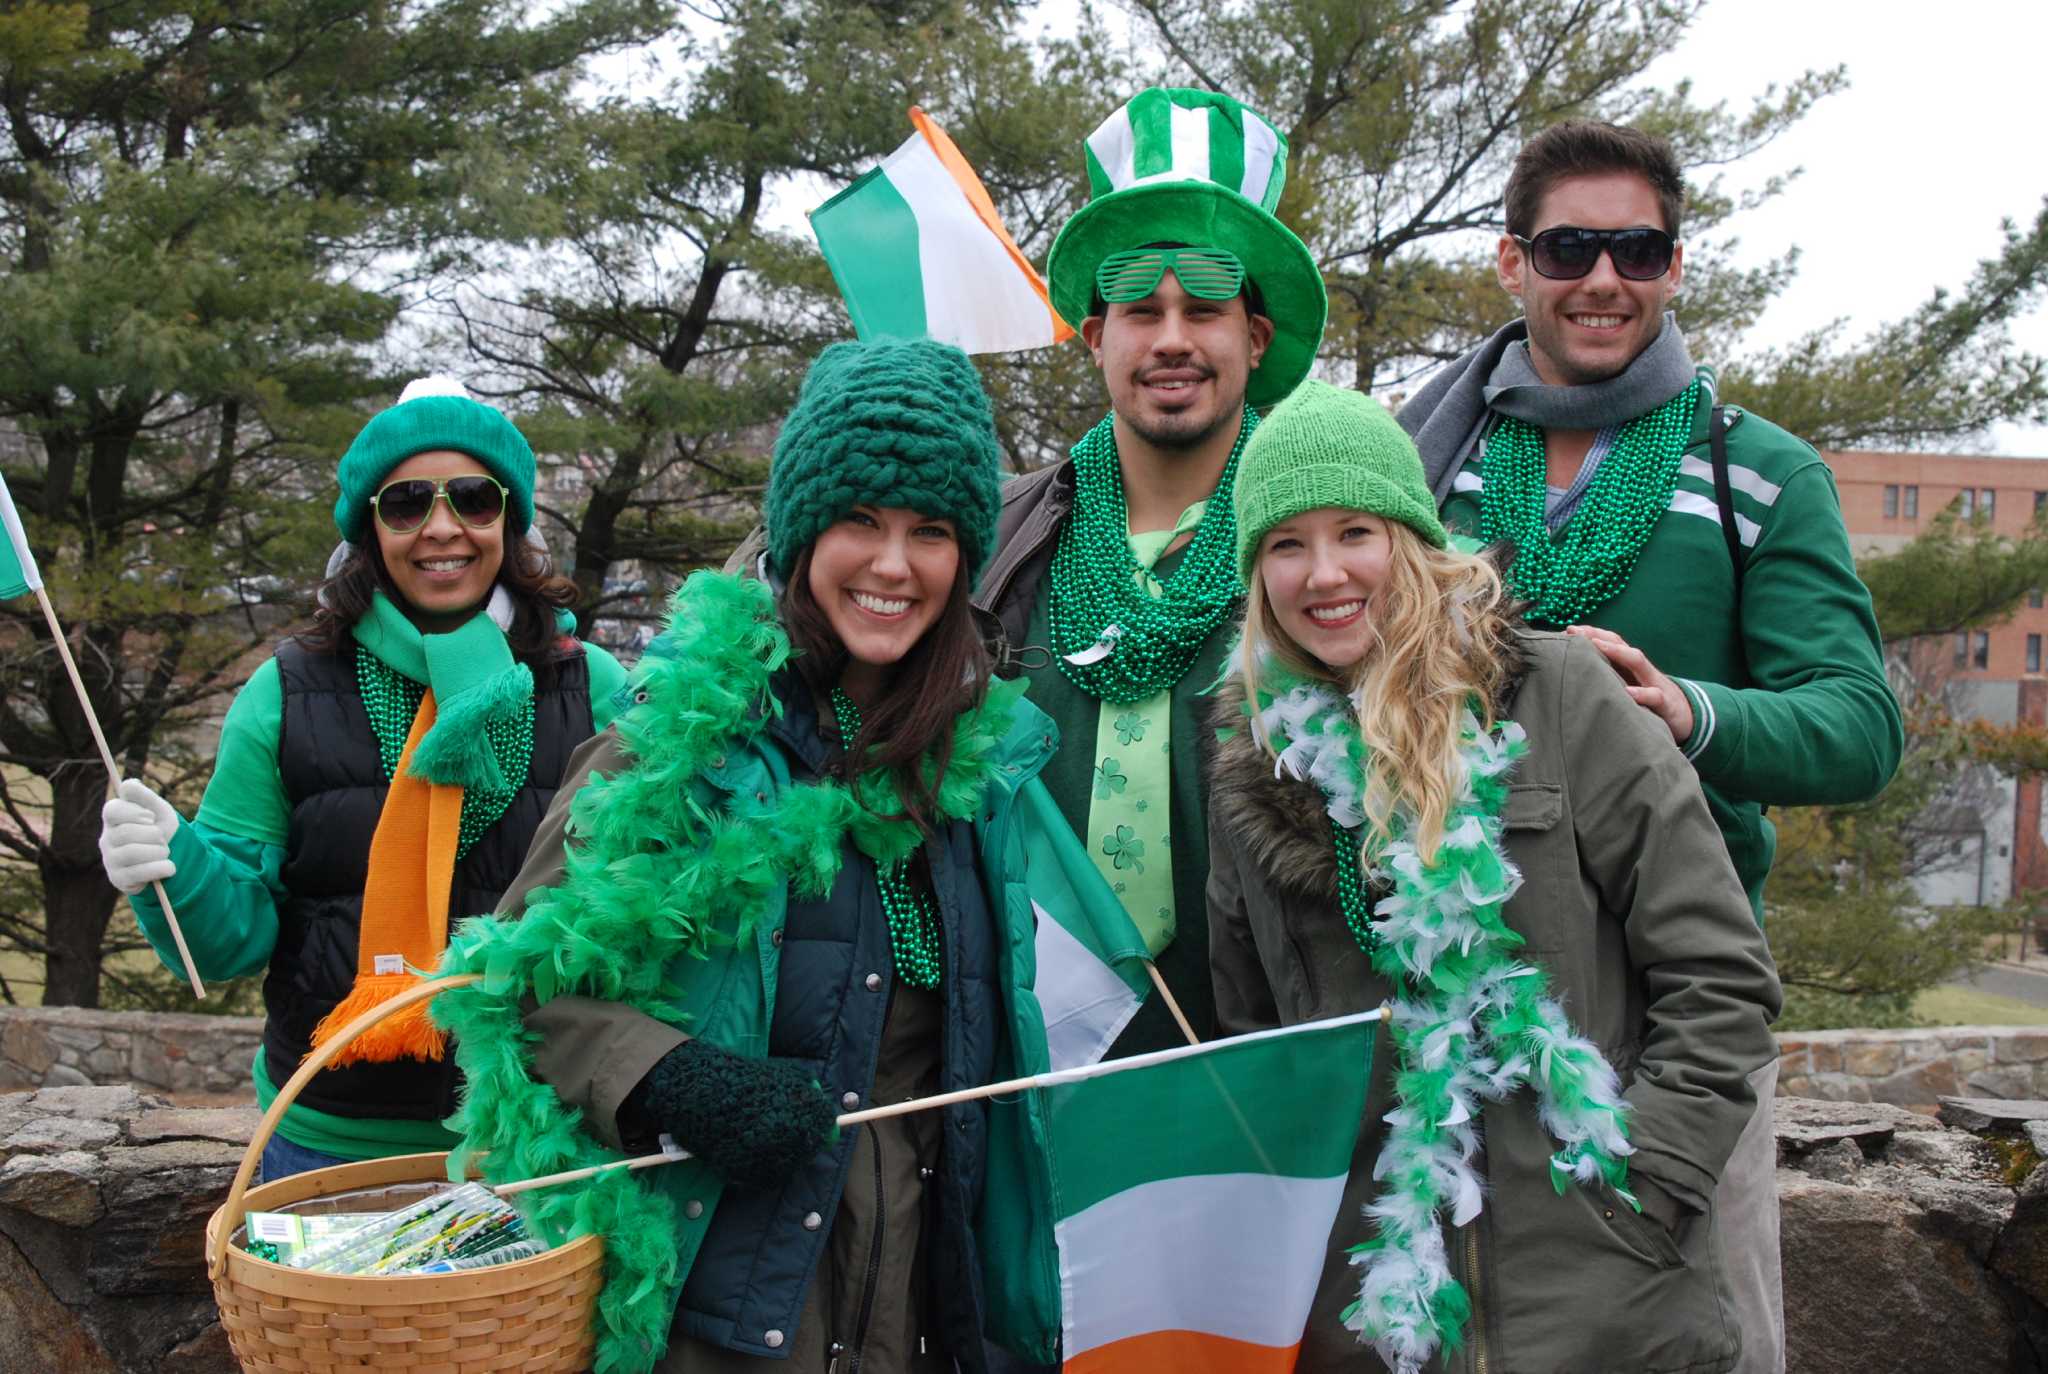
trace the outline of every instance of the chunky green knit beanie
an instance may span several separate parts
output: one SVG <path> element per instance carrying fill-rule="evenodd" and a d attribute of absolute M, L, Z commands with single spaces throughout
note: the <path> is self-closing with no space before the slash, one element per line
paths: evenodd
<path fill-rule="evenodd" d="M 832 344 L 814 362 L 775 445 L 763 513 L 770 558 L 775 571 L 787 578 L 802 550 L 857 504 L 909 509 L 954 521 L 971 576 L 976 579 L 993 551 L 1000 505 L 999 451 L 990 406 L 974 366 L 959 348 L 927 340 L 882 340 Z"/>
<path fill-rule="evenodd" d="M 1404 523 L 1434 547 L 1444 547 L 1448 541 L 1414 443 L 1384 407 L 1358 391 L 1306 380 L 1265 417 L 1246 444 L 1235 479 L 1234 494 L 1240 573 L 1249 582 L 1259 542 L 1273 526 L 1304 512 L 1327 507 L 1361 511 Z"/>
<path fill-rule="evenodd" d="M 509 489 L 507 518 L 513 534 L 523 534 L 532 523 L 535 458 L 525 438 L 500 411 L 471 399 L 453 379 L 432 377 L 410 383 L 397 403 L 369 420 L 341 459 L 337 475 L 341 491 L 335 507 L 335 522 L 343 539 L 359 543 L 370 536 L 373 499 L 393 469 L 412 456 L 429 451 L 454 450 L 473 457 Z"/>

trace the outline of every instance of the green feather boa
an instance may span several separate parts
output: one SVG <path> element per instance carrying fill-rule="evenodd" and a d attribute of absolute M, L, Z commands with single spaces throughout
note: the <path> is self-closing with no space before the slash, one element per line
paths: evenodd
<path fill-rule="evenodd" d="M 851 789 L 829 781 L 789 786 L 764 806 L 715 810 L 705 805 L 700 775 L 718 759 L 757 740 L 776 706 L 768 682 L 792 654 L 766 585 L 701 571 L 688 579 L 672 601 L 665 653 L 649 652 L 636 671 L 636 705 L 614 725 L 635 766 L 613 777 L 593 776 L 574 797 L 564 879 L 531 895 L 522 918 L 489 917 L 464 923 L 450 941 L 440 972 L 486 974 L 482 982 L 442 994 L 434 1003 L 435 1020 L 451 1032 L 468 1088 L 453 1125 L 465 1138 L 450 1169 L 482 1151 L 484 1176 L 494 1184 L 620 1159 L 587 1134 L 550 1086 L 533 1080 L 520 1003 L 570 993 L 622 1002 L 676 1025 L 684 1021 L 670 985 L 674 962 L 747 937 L 778 888 L 819 897 L 833 884 L 846 836 L 881 867 L 895 866 L 916 850 L 921 836 L 909 821 L 883 819 L 901 810 L 892 780 L 870 773 Z M 594 1232 L 606 1242 L 595 1369 L 601 1374 L 646 1370 L 663 1351 L 682 1279 L 673 1203 L 626 1170 L 519 1196 L 530 1223 L 555 1243 Z M 954 748 L 938 798 L 939 816 L 950 821 L 976 814 L 1017 694 L 1001 684 L 955 724 Z"/>

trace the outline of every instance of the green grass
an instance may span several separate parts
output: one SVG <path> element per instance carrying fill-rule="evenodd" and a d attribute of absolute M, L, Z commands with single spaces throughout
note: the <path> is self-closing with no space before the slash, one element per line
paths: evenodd
<path fill-rule="evenodd" d="M 1944 985 L 1927 991 L 1915 999 L 1914 1014 L 1929 1025 L 2048 1025 L 2048 1007 L 2038 1007 L 2016 999 L 2004 997 L 1962 986 Z"/>

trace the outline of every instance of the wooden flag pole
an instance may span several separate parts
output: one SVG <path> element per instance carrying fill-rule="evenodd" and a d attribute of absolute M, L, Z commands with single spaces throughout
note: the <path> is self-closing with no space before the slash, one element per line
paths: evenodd
<path fill-rule="evenodd" d="M 835 1120 L 835 1126 L 848 1126 L 984 1098 L 1023 1091 L 1039 1084 L 1039 1077 L 1028 1076 L 841 1114 Z M 688 1153 L 677 1150 L 576 1169 L 496 1186 L 493 1190 L 500 1196 L 507 1196 L 537 1188 L 584 1179 L 619 1170 L 631 1170 L 680 1161 L 691 1157 Z"/>
<path fill-rule="evenodd" d="M 1157 992 L 1164 1002 L 1174 1020 L 1190 1045 L 1201 1043 L 1168 987 L 1155 963 L 1149 958 L 1143 962 Z"/>
<path fill-rule="evenodd" d="M 593 1177 L 601 1173 L 636 1170 L 681 1161 L 692 1157 L 687 1152 L 675 1151 L 655 1154 L 498 1185 L 490 1189 L 499 1197 L 508 1197 L 523 1192 L 557 1184 Z"/>
<path fill-rule="evenodd" d="M 33 591 L 49 625 L 56 647 L 87 720 L 110 780 L 110 791 L 118 788 L 121 776 L 68 645 L 67 639 L 46 592 L 39 581 Z M 203 1001 L 207 994 L 193 961 L 171 903 L 160 882 L 153 882 L 152 886 L 166 918 L 194 994 Z"/>
<path fill-rule="evenodd" d="M 964 1102 L 1016 1093 L 1046 1085 L 1048 1079 L 1059 1080 L 1071 1077 L 1074 1071 L 1068 1070 L 1055 1075 L 1028 1076 L 845 1113 L 837 1116 L 835 1124 L 842 1127 L 949 1106 Z M 501 1197 L 562 1183 L 573 1182 L 620 1170 L 635 1170 L 682 1161 L 691 1157 L 686 1151 L 674 1150 L 497 1185 L 491 1190 Z M 1376 1013 L 1381 1020 L 1391 1019 L 1391 1008 L 1383 1004 Z M 1177 1058 L 1185 1051 L 1170 1051 Z"/>

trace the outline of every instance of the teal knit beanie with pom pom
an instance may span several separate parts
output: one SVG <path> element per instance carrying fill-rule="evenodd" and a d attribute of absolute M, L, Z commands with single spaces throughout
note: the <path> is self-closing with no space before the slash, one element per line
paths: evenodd
<path fill-rule="evenodd" d="M 927 340 L 837 343 L 827 348 L 812 366 L 775 445 L 763 512 L 770 560 L 778 575 L 788 577 L 801 551 L 857 504 L 906 509 L 954 521 L 971 578 L 977 578 L 993 552 L 1000 506 L 1000 458 L 991 409 L 975 368 L 961 349 Z"/>
<path fill-rule="evenodd" d="M 532 523 L 537 462 L 527 440 L 504 414 L 471 398 L 459 382 L 444 376 L 430 376 L 410 382 L 396 403 L 372 418 L 360 431 L 341 460 L 337 474 L 340 492 L 335 508 L 335 523 L 343 539 L 358 543 L 372 537 L 373 500 L 393 469 L 414 455 L 447 449 L 472 456 L 507 488 L 508 520 L 512 534 L 524 534 Z"/>

